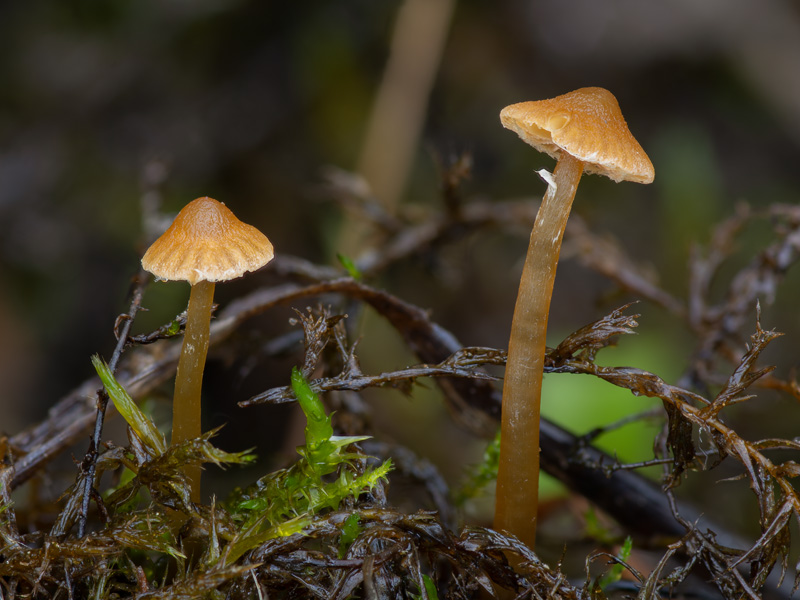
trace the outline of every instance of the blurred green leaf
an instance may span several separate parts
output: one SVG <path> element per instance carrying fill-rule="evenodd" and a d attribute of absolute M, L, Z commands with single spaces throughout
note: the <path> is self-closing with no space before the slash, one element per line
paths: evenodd
<path fill-rule="evenodd" d="M 617 561 L 611 568 L 608 573 L 601 578 L 599 582 L 600 587 L 604 589 L 609 585 L 620 580 L 625 566 Z M 627 536 L 617 556 L 618 559 L 622 561 L 627 561 L 631 554 L 633 546 L 631 537 Z"/>
<path fill-rule="evenodd" d="M 494 438 L 486 447 L 481 463 L 473 467 L 466 481 L 456 495 L 455 500 L 456 504 L 462 505 L 466 500 L 475 497 L 488 485 L 496 480 L 499 461 L 500 447 L 500 431 L 499 428 Z"/>
<path fill-rule="evenodd" d="M 423 573 L 423 582 L 426 592 L 428 596 L 429 600 L 438 600 L 438 592 L 434 583 L 431 577 Z"/>
<path fill-rule="evenodd" d="M 424 589 L 426 595 L 420 594 L 411 594 L 410 596 L 415 600 L 421 600 L 427 596 L 428 600 L 438 600 L 438 592 L 434 583 L 431 577 L 423 573 L 422 578 Z"/>
<path fill-rule="evenodd" d="M 340 253 L 337 253 L 337 258 L 341 264 L 352 278 L 360 282 L 363 278 L 363 275 L 356 265 L 354 261 L 348 257 Z"/>
<path fill-rule="evenodd" d="M 181 324 L 180 320 L 176 319 L 171 322 L 167 330 L 167 335 L 173 336 L 179 334 L 181 328 Z"/>

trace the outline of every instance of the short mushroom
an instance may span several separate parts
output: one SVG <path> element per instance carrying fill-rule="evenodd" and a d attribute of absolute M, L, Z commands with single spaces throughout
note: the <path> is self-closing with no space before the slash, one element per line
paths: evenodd
<path fill-rule="evenodd" d="M 629 131 L 616 99 L 610 92 L 601 88 L 583 88 L 552 99 L 519 103 L 504 108 L 500 115 L 503 126 L 517 133 L 524 141 L 558 160 L 554 173 L 541 172 L 548 185 L 533 228 L 520 282 L 512 323 L 503 388 L 500 455 L 498 473 L 494 528 L 512 533 L 530 547 L 534 547 L 538 504 L 539 457 L 539 419 L 548 314 L 562 238 L 578 184 L 583 172 L 605 175 L 615 181 L 653 182 L 654 171 L 651 161 Z"/>
<path fill-rule="evenodd" d="M 190 282 L 191 290 L 187 311 L 185 333 L 177 371 L 173 404 L 172 445 L 201 436 L 201 388 L 203 373 L 209 342 L 210 321 L 215 283 L 237 278 L 248 272 L 261 268 L 273 258 L 273 246 L 266 236 L 254 227 L 243 223 L 222 203 L 204 196 L 190 202 L 178 214 L 171 225 L 149 248 L 142 259 L 142 267 L 162 280 L 184 280 Z M 192 502 L 200 502 L 200 467 L 187 472 L 192 492 Z"/>

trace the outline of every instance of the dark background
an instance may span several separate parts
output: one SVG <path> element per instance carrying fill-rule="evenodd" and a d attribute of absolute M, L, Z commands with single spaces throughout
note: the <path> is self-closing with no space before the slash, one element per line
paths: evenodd
<path fill-rule="evenodd" d="M 325 167 L 358 170 L 372 104 L 382 79 L 400 3 L 369 0 L 278 2 L 235 0 L 32 0 L 0 3 L 0 428 L 11 434 L 37 421 L 60 396 L 91 375 L 90 354 L 111 355 L 114 319 L 126 309 L 128 287 L 146 243 L 141 216 L 143 180 L 159 180 L 164 213 L 169 216 L 195 197 L 208 195 L 225 202 L 243 220 L 262 228 L 280 252 L 336 267 L 335 253 L 351 242 L 351 222 L 323 186 Z M 657 3 L 634 0 L 461 1 L 456 3 L 399 203 L 427 211 L 441 207 L 436 159 L 471 153 L 474 167 L 464 195 L 492 201 L 526 197 L 537 200 L 545 187 L 533 171 L 554 166 L 499 126 L 498 112 L 508 103 L 550 97 L 588 84 L 606 87 L 617 96 L 630 128 L 656 165 L 653 185 L 619 184 L 595 176 L 583 179 L 574 208 L 595 231 L 614 234 L 629 253 L 657 273 L 663 286 L 680 297 L 686 289 L 686 263 L 692 243 L 707 243 L 711 225 L 733 213 L 737 201 L 763 207 L 775 202 L 797 202 L 800 185 L 800 4 L 787 0 L 679 0 Z M 427 309 L 466 344 L 505 347 L 527 233 L 522 226 L 517 233 L 482 231 L 446 248 L 437 264 L 409 259 L 386 272 L 377 284 Z M 457 480 L 465 463 L 477 459 L 482 444 L 451 426 L 431 387 L 411 401 L 389 391 L 370 395 L 389 435 L 415 446 Z M 232 426 L 288 417 L 264 407 L 244 416 L 234 404 L 267 387 L 287 384 L 292 358 L 252 370 L 211 360 L 207 379 L 209 427 L 229 420 Z M 555 340 L 631 298 L 606 296 L 613 285 L 565 257 L 559 270 L 551 327 Z M 630 345 L 656 362 L 641 365 L 671 380 L 683 370 L 692 339 L 681 325 L 659 308 L 643 304 L 640 334 Z M 798 274 L 790 272 L 775 305 L 763 307 L 763 324 L 788 333 L 768 355 L 784 378 L 798 362 Z M 415 362 L 382 323 L 367 314 L 361 325 L 365 369 L 388 370 Z M 742 419 L 759 435 L 794 435 L 800 420 L 794 401 L 765 396 L 764 405 L 743 407 Z M 150 330 L 184 309 L 189 286 L 163 283 L 150 287 L 136 331 Z M 253 337 L 288 330 L 289 309 L 275 311 L 252 325 Z M 743 237 L 730 273 L 769 240 L 764 226 Z M 267 280 L 263 272 L 217 288 L 221 304 Z M 241 438 L 227 437 L 230 450 L 253 444 L 253 431 Z M 379 153 L 390 164 L 396 143 L 389 139 Z"/>

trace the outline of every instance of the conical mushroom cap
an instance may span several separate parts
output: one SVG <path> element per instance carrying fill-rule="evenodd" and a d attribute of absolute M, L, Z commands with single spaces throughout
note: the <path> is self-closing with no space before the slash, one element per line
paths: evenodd
<path fill-rule="evenodd" d="M 654 178 L 654 168 L 649 158 L 630 132 L 620 110 L 617 100 L 610 92 L 602 88 L 584 88 L 547 100 L 524 102 L 508 106 L 502 110 L 500 115 L 503 126 L 515 132 L 527 143 L 557 159 L 565 152 L 582 161 L 586 172 L 604 175 L 617 182 L 630 181 L 641 183 L 651 183 Z"/>
<path fill-rule="evenodd" d="M 273 247 L 268 238 L 256 228 L 242 222 L 223 204 L 211 198 L 203 197 L 192 201 L 183 208 L 170 226 L 149 248 L 142 259 L 143 268 L 163 280 L 185 280 L 193 285 L 199 281 L 219 282 L 237 278 L 249 271 L 255 271 L 269 262 L 274 256 Z"/>

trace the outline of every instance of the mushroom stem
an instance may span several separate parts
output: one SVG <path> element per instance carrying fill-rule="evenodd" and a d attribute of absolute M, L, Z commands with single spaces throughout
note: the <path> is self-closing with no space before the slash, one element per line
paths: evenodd
<path fill-rule="evenodd" d="M 498 471 L 494 528 L 512 533 L 532 549 L 535 544 L 538 498 L 539 462 L 539 418 L 548 315 L 562 239 L 577 187 L 585 164 L 563 151 L 553 174 L 554 184 L 549 184 L 534 224 L 520 282 L 512 323 L 503 387 L 500 455 Z"/>
<path fill-rule="evenodd" d="M 188 440 L 201 436 L 201 391 L 203 372 L 209 345 L 210 320 L 215 286 L 213 282 L 200 280 L 191 287 L 184 338 L 177 371 L 173 404 L 172 445 Z M 200 490 L 201 470 L 200 466 L 192 466 L 185 471 L 191 490 L 191 500 L 199 504 L 201 496 Z"/>

